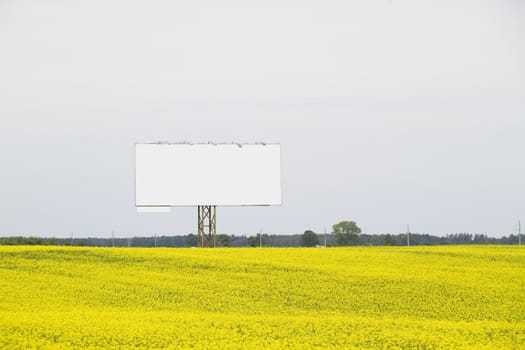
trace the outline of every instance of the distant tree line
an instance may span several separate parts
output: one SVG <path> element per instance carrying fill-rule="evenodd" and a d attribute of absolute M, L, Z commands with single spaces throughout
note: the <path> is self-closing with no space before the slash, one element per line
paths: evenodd
<path fill-rule="evenodd" d="M 307 230 L 302 234 L 275 235 L 261 234 L 239 236 L 223 234 L 216 234 L 217 247 L 306 247 L 325 246 L 329 247 L 342 246 L 395 246 L 414 245 L 448 245 L 471 244 L 505 244 L 509 245 L 518 244 L 518 236 L 513 234 L 499 238 L 490 237 L 484 234 L 463 233 L 449 234 L 443 237 L 435 236 L 428 234 L 408 233 L 394 234 L 364 234 L 354 221 L 342 221 L 333 225 L 331 233 L 318 234 L 311 230 Z M 50 245 L 73 246 L 118 247 L 198 247 L 198 236 L 192 233 L 187 235 L 119 238 L 51 238 L 29 237 L 0 237 L 0 245 Z"/>
<path fill-rule="evenodd" d="M 14 236 L 12 237 L 0 237 L 0 245 L 60 245 L 57 240 L 58 239 L 52 238 L 29 237 Z"/>
<path fill-rule="evenodd" d="M 304 246 L 309 247 L 325 245 L 329 247 L 340 246 L 400 246 L 407 245 L 407 234 L 359 234 L 355 240 L 355 237 L 338 239 L 336 233 L 319 234 L 307 229 L 304 234 L 273 235 L 267 234 L 246 236 L 224 235 L 217 235 L 217 245 L 225 247 L 297 247 Z M 197 247 L 197 237 L 194 233 L 187 235 L 150 237 L 136 237 L 112 239 L 108 238 L 52 238 L 30 237 L 0 237 L 0 245 L 56 245 L 61 246 L 126 247 Z M 484 234 L 461 233 L 457 234 L 450 234 L 442 237 L 425 234 L 410 233 L 410 245 L 447 245 L 470 244 L 497 244 L 514 245 L 518 244 L 518 236 L 513 234 L 499 238 L 490 237 Z"/>

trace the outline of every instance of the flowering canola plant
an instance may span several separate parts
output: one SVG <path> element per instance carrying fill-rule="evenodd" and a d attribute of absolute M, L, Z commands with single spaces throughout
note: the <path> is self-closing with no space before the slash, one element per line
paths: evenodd
<path fill-rule="evenodd" d="M 0 349 L 336 349 L 516 349 L 525 347 L 525 248 L 516 246 L 365 247 L 315 249 L 311 248 L 261 248 L 186 249 L 160 248 L 10 247 L 0 247 Z"/>

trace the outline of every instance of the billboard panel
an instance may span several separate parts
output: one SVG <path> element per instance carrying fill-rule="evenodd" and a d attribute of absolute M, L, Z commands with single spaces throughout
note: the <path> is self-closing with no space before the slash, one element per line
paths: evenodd
<path fill-rule="evenodd" d="M 136 207 L 219 205 L 281 205 L 281 197 L 280 145 L 275 144 L 136 144 Z"/>

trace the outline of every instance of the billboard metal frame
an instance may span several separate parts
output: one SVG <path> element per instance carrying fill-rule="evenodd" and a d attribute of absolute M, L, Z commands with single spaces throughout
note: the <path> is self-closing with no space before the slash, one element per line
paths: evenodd
<path fill-rule="evenodd" d="M 202 248 L 207 247 L 216 247 L 216 206 L 198 206 L 198 246 Z"/>

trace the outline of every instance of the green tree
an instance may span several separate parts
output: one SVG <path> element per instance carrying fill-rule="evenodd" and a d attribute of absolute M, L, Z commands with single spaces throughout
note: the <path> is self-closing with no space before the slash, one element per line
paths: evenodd
<path fill-rule="evenodd" d="M 336 245 L 341 246 L 356 245 L 358 242 L 358 236 L 361 232 L 361 230 L 354 221 L 342 221 L 333 225 L 333 232 L 335 235 L 335 241 Z"/>
<path fill-rule="evenodd" d="M 226 247 L 230 246 L 230 236 L 226 234 L 217 234 L 216 237 L 216 243 L 218 247 Z"/>
<path fill-rule="evenodd" d="M 303 233 L 303 234 L 301 238 L 301 242 L 302 246 L 307 247 L 313 247 L 319 244 L 319 240 L 315 232 L 311 231 L 312 230 L 308 230 Z"/>
<path fill-rule="evenodd" d="M 262 241 L 262 246 L 268 245 L 267 244 L 269 239 L 268 234 L 264 234 L 263 233 L 262 238 L 260 234 L 256 234 L 258 235 L 248 237 L 248 242 L 251 247 L 259 247 L 261 244 Z"/>
<path fill-rule="evenodd" d="M 390 234 L 386 234 L 384 237 L 384 245 L 391 246 L 397 245 L 396 244 L 396 240 L 394 236 Z"/>
<path fill-rule="evenodd" d="M 184 242 L 184 246 L 187 247 L 196 247 L 198 244 L 198 239 L 197 235 L 193 234 L 189 234 L 185 237 Z"/>

